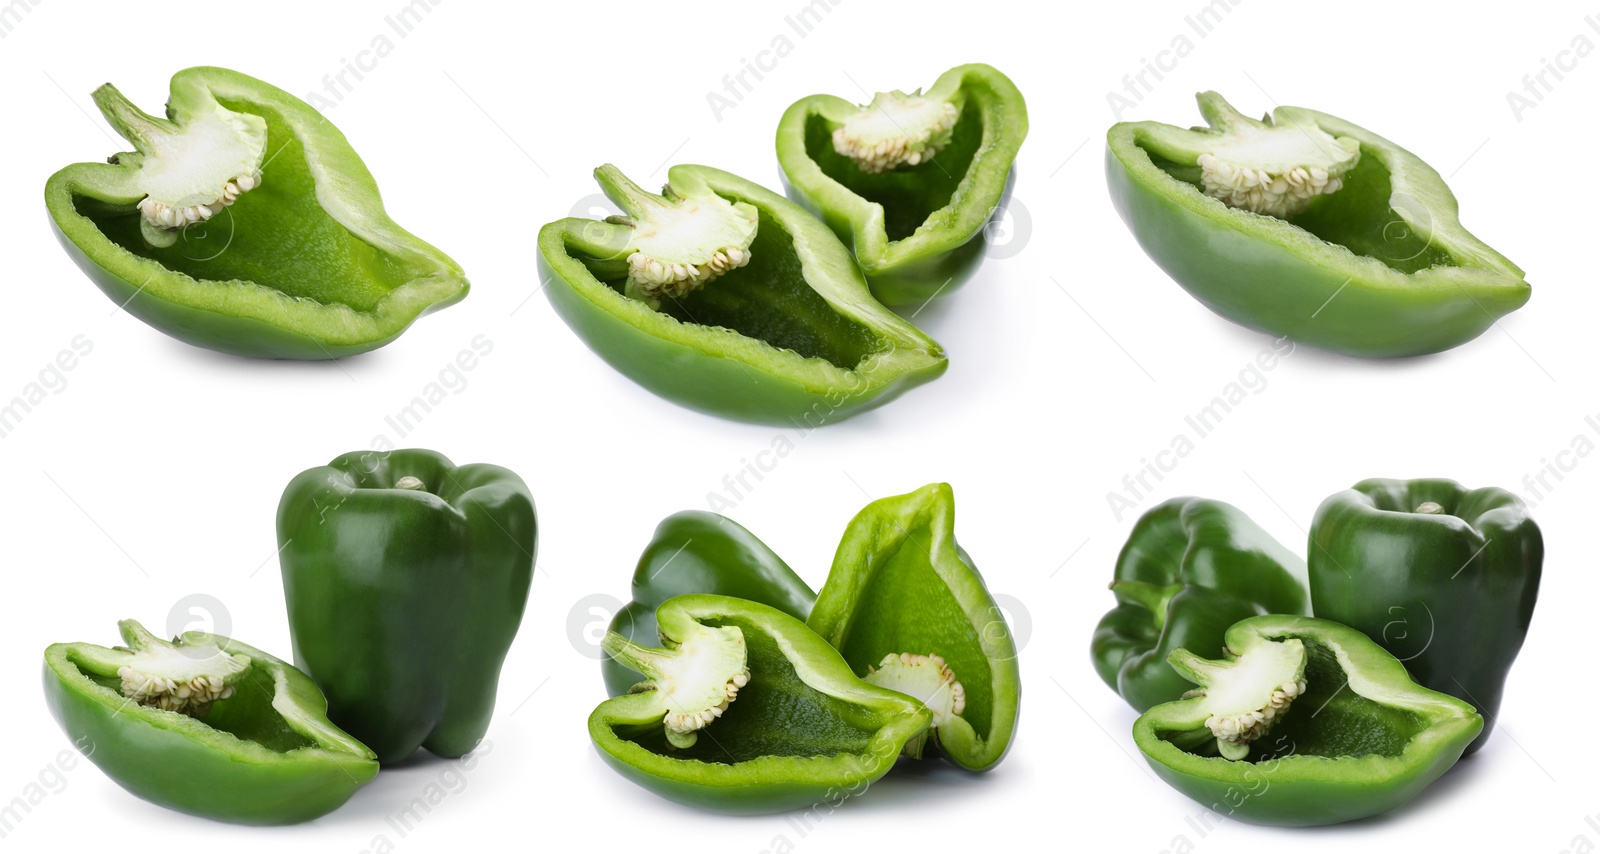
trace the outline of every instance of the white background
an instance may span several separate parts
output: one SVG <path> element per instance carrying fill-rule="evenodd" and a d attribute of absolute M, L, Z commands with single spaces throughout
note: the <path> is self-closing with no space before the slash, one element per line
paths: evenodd
<path fill-rule="evenodd" d="M 0 617 L 10 698 L 0 709 L 0 802 L 29 794 L 43 774 L 48 793 L 2 841 L 12 850 L 59 851 L 159 840 L 192 850 L 360 852 L 385 838 L 399 850 L 641 846 L 657 852 L 1012 847 L 1156 852 L 1186 843 L 1194 850 L 1559 850 L 1600 837 L 1593 740 L 1574 718 L 1593 709 L 1592 606 L 1600 591 L 1589 548 L 1600 463 L 1562 452 L 1597 435 L 1592 217 L 1586 200 L 1600 60 L 1564 56 L 1569 72 L 1518 119 L 1506 96 L 1580 37 L 1600 43 L 1584 2 L 1542 2 L 1446 13 L 1419 5 L 1349 0 L 1339 6 L 1239 3 L 1204 37 L 1186 24 L 1203 0 L 1085 5 L 841 2 L 804 38 L 784 22 L 803 2 L 544 4 L 439 4 L 403 38 L 384 22 L 403 2 L 231 4 L 167 1 L 157 7 L 19 0 L 0 46 L 6 105 L 0 214 L 6 275 L 0 401 L 19 393 L 80 334 L 94 348 L 1 444 L 7 582 Z M 1542 601 L 1491 743 L 1413 803 L 1377 821 L 1300 833 L 1225 823 L 1203 834 L 1187 821 L 1202 809 L 1149 775 L 1128 737 L 1134 714 L 1093 675 L 1086 650 L 1115 556 L 1135 514 L 1116 518 L 1106 500 L 1272 343 L 1209 314 L 1146 259 L 1111 209 L 1102 178 L 1103 132 L 1117 118 L 1106 97 L 1182 35 L 1191 45 L 1122 118 L 1198 123 L 1192 93 L 1215 87 L 1252 115 L 1281 102 L 1324 109 L 1401 142 L 1450 177 L 1468 227 L 1527 270 L 1533 301 L 1476 341 L 1443 355 L 1397 362 L 1360 361 L 1303 348 L 1251 381 L 1257 388 L 1138 505 L 1193 493 L 1233 501 L 1298 550 L 1319 499 L 1364 477 L 1443 476 L 1530 493 L 1523 478 L 1557 462 L 1569 469 L 1535 508 L 1549 547 Z M 704 417 L 651 396 L 594 358 L 536 292 L 534 233 L 596 192 L 589 170 L 611 160 L 643 184 L 659 184 L 669 163 L 706 162 L 776 187 L 773 129 L 784 107 L 803 95 L 925 86 L 947 67 L 975 60 L 1000 66 L 1028 96 L 1031 125 L 1003 247 L 976 279 L 915 317 L 949 352 L 950 372 L 883 409 L 806 435 Z M 243 829 L 179 815 L 134 799 L 85 762 L 59 777 L 48 768 L 67 746 L 38 693 L 39 654 L 50 641 L 114 642 L 116 619 L 223 630 L 279 654 L 289 649 L 272 525 L 280 490 L 294 473 L 382 438 L 515 468 L 533 486 L 542 522 L 539 568 L 524 626 L 506 664 L 490 748 L 468 771 L 432 758 L 385 772 L 337 813 L 299 828 Z M 803 834 L 781 816 L 729 819 L 674 806 L 605 768 L 585 739 L 584 717 L 604 695 L 591 645 L 608 597 L 623 598 L 635 558 L 661 516 L 725 495 L 738 518 L 819 585 L 845 523 L 866 501 L 939 479 L 955 485 L 960 539 L 1014 609 L 1026 688 L 1020 732 L 1004 765 L 980 777 L 939 766 L 895 775 Z M 305 97 L 383 34 L 393 48 L 328 112 L 377 176 L 394 219 L 459 260 L 474 284 L 467 301 L 421 320 L 391 347 L 332 365 L 258 362 L 191 349 L 116 311 L 54 244 L 39 195 L 55 168 L 121 151 L 88 98 L 108 78 L 149 111 L 159 111 L 171 72 L 193 64 L 226 64 Z M 385 425 L 481 334 L 494 349 L 409 436 Z M 783 34 L 793 46 L 735 107 L 714 115 L 706 96 Z M 783 437 L 795 446 L 748 495 L 730 496 L 722 483 Z M 404 838 L 384 821 L 433 784 L 448 795 Z"/>

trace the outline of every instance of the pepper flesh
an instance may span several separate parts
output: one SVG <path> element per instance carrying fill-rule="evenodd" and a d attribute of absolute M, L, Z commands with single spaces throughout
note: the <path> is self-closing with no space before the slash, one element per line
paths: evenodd
<path fill-rule="evenodd" d="M 1334 116 L 1300 107 L 1277 107 L 1267 123 L 1244 119 L 1215 93 L 1202 93 L 1201 108 L 1216 129 L 1183 130 L 1156 122 L 1118 123 L 1108 131 L 1105 166 L 1112 202 L 1143 250 L 1184 289 L 1217 314 L 1245 326 L 1339 352 L 1372 357 L 1419 355 L 1452 348 L 1479 336 L 1500 317 L 1526 304 L 1530 290 L 1519 268 L 1460 226 L 1457 202 L 1442 177 L 1419 158 L 1385 138 Z M 1258 204 L 1281 215 L 1271 216 L 1234 208 L 1212 195 L 1234 198 L 1215 169 L 1209 193 L 1199 156 L 1238 149 L 1240 138 L 1286 139 L 1265 150 L 1247 143 L 1237 164 L 1277 179 L 1297 169 L 1327 171 L 1329 181 L 1317 192 L 1287 192 L 1270 202 L 1264 194 Z M 1240 183 L 1240 200 L 1249 205 L 1252 189 Z"/>
<path fill-rule="evenodd" d="M 1537 599 L 1544 550 L 1541 532 L 1520 499 L 1501 488 L 1469 489 L 1447 479 L 1392 480 L 1371 478 L 1328 498 L 1320 505 L 1309 534 L 1311 594 L 1316 614 L 1359 629 L 1401 660 L 1420 684 L 1474 704 L 1487 720 L 1483 731 L 1468 749 L 1469 754 L 1484 746 L 1498 717 L 1506 680 L 1526 637 Z"/>
<path fill-rule="evenodd" d="M 1275 718 L 1269 734 L 1246 742 L 1242 760 L 1218 754 L 1219 742 L 1209 723 L 1217 714 L 1209 696 L 1198 695 L 1153 707 L 1138 718 L 1133 727 L 1134 741 L 1155 773 L 1179 791 L 1224 816 L 1254 823 L 1293 826 L 1327 825 L 1377 815 L 1405 803 L 1451 768 L 1484 725 L 1482 719 L 1469 704 L 1415 684 L 1400 662 L 1359 631 L 1330 621 L 1297 616 L 1269 615 L 1244 619 L 1227 630 L 1225 645 L 1233 659 L 1298 640 L 1304 652 L 1304 691 Z M 1254 686 L 1257 699 L 1272 685 L 1269 675 Z"/>

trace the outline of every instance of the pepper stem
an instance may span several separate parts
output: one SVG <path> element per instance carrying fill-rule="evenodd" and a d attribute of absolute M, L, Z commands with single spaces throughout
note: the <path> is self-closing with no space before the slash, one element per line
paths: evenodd
<path fill-rule="evenodd" d="M 1221 131 L 1228 131 L 1242 126 L 1262 128 L 1269 126 L 1264 122 L 1253 119 L 1241 113 L 1228 102 L 1221 94 L 1214 91 L 1208 91 L 1196 95 L 1201 114 L 1210 126 Z"/>
<path fill-rule="evenodd" d="M 92 98 L 108 122 L 141 153 L 148 153 L 153 139 L 158 135 L 172 135 L 179 132 L 178 126 L 172 122 L 149 115 L 140 109 L 128 99 L 112 84 L 106 82 L 92 93 Z"/>
<path fill-rule="evenodd" d="M 1114 581 L 1109 587 L 1119 599 L 1130 601 L 1143 607 L 1152 612 L 1158 630 L 1163 626 L 1171 598 L 1182 589 L 1182 585 L 1163 586 L 1132 580 Z"/>
<path fill-rule="evenodd" d="M 665 199 L 644 189 L 623 174 L 617 166 L 608 163 L 596 168 L 594 176 L 607 197 L 633 219 L 645 217 L 649 209 L 667 206 Z"/>
<path fill-rule="evenodd" d="M 394 483 L 394 488 L 406 490 L 426 491 L 425 483 L 417 477 L 408 475 L 400 478 Z"/>
<path fill-rule="evenodd" d="M 1444 514 L 1444 507 L 1437 502 L 1427 501 L 1420 504 L 1415 508 L 1414 512 L 1419 514 L 1432 515 Z"/>

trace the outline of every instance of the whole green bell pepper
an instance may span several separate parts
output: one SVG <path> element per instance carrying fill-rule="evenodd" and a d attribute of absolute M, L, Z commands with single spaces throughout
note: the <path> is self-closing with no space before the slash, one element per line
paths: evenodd
<path fill-rule="evenodd" d="M 1520 498 L 1497 487 L 1469 490 L 1454 481 L 1439 479 L 1400 480 L 1370 479 L 1327 498 L 1318 509 L 1310 531 L 1309 563 L 1312 604 L 1316 615 L 1358 628 L 1400 659 L 1420 684 L 1473 703 L 1488 721 L 1468 754 L 1484 745 L 1497 718 L 1508 673 L 1523 644 L 1534 612 L 1542 569 L 1542 534 Z"/>
<path fill-rule="evenodd" d="M 328 695 L 330 718 L 369 745 L 384 764 L 406 758 L 419 747 L 446 758 L 465 755 L 481 741 L 492 716 L 501 666 L 521 622 L 532 578 L 537 536 L 535 506 L 524 481 L 507 469 L 482 463 L 457 467 L 441 454 L 424 450 L 351 453 L 297 475 L 282 494 L 277 520 L 281 570 L 296 662 Z"/>
<path fill-rule="evenodd" d="M 918 758 L 930 740 L 944 757 L 967 770 L 984 771 L 997 765 L 1008 750 L 1017 725 L 1021 692 L 1017 652 L 1009 626 L 969 555 L 956 543 L 954 495 L 948 484 L 936 483 L 907 494 L 871 502 L 849 523 L 807 624 L 838 650 L 852 669 L 869 683 L 909 694 L 924 703 L 934 715 L 930 729 L 907 742 L 906 754 Z"/>
<path fill-rule="evenodd" d="M 797 619 L 765 605 L 724 596 L 695 594 L 667 600 L 656 612 L 665 649 L 651 649 L 608 633 L 604 649 L 629 668 L 650 676 L 630 694 L 602 701 L 589 718 L 588 731 L 603 760 L 630 780 L 668 799 L 721 812 L 760 813 L 804 807 L 859 794 L 892 767 L 907 742 L 930 726 L 931 713 L 912 697 L 858 680 L 837 651 Z"/>
<path fill-rule="evenodd" d="M 670 515 L 659 524 L 639 559 L 632 580 L 632 601 L 617 612 L 608 629 L 635 644 L 653 644 L 659 641 L 655 610 L 671 597 L 695 593 L 715 594 L 757 602 L 802 620 L 809 614 L 817 596 L 789 566 L 757 537 L 735 521 L 708 511 L 688 510 Z M 625 695 L 645 676 L 606 656 L 600 664 L 609 696 Z"/>
<path fill-rule="evenodd" d="M 1223 637 L 1229 626 L 1248 617 L 1267 614 L 1304 615 L 1308 610 L 1305 564 L 1241 511 L 1227 503 L 1198 498 L 1175 498 L 1149 510 L 1137 521 L 1118 558 L 1111 587 L 1118 603 L 1099 623 L 1092 639 L 1091 656 L 1099 676 L 1137 711 L 1178 699 L 1191 688 L 1189 681 L 1168 665 L 1168 656 L 1179 647 L 1212 659 L 1224 654 Z"/>
<path fill-rule="evenodd" d="M 777 154 L 788 195 L 820 217 L 851 248 L 879 300 L 890 305 L 921 303 L 957 288 L 980 266 L 987 243 L 985 227 L 1010 194 L 1013 162 L 1029 129 L 1025 99 L 1007 76 L 985 64 L 968 64 L 946 71 L 928 91 L 878 93 L 864 108 L 829 94 L 800 99 L 784 113 L 777 131 Z"/>
<path fill-rule="evenodd" d="M 706 166 L 673 166 L 663 196 L 650 195 L 609 165 L 596 169 L 596 180 L 626 215 L 597 221 L 572 217 L 545 225 L 539 235 L 541 280 L 555 310 L 592 350 L 622 373 L 662 397 L 705 412 L 748 421 L 817 426 L 878 406 L 943 373 L 947 361 L 937 342 L 875 301 L 847 249 L 820 223 L 791 201 L 751 182 Z"/>
<path fill-rule="evenodd" d="M 1361 632 L 1328 620 L 1269 614 L 1243 620 L 1226 631 L 1227 660 L 1211 661 L 1181 649 L 1174 651 L 1172 665 L 1201 687 L 1183 699 L 1153 707 L 1134 722 L 1133 739 L 1155 773 L 1179 791 L 1220 814 L 1253 823 L 1295 826 L 1326 825 L 1372 816 L 1404 804 L 1451 767 L 1482 728 L 1483 720 L 1467 702 L 1415 685 L 1402 664 Z"/>
<path fill-rule="evenodd" d="M 59 643 L 45 649 L 43 689 L 52 714 L 65 733 L 113 780 L 138 797 L 169 808 L 222 821 L 261 825 L 305 822 L 335 810 L 379 772 L 374 753 L 327 720 L 325 698 L 307 676 L 270 654 L 225 637 L 190 631 L 171 644 L 152 635 L 138 623 L 128 619 L 119 624 L 126 647 L 107 648 L 85 643 Z"/>
<path fill-rule="evenodd" d="M 1243 116 L 1214 91 L 1199 94 L 1200 111 L 1211 127 L 1189 130 L 1153 122 L 1118 123 L 1107 132 L 1106 171 L 1112 202 L 1143 249 L 1164 271 L 1211 310 L 1241 325 L 1339 352 L 1374 357 L 1418 355 L 1449 349 L 1477 337 L 1500 317 L 1526 304 L 1531 291 L 1519 268 L 1461 227 L 1456 199 L 1437 172 L 1413 154 L 1378 135 L 1334 116 L 1303 108 L 1281 106 L 1261 122 Z"/>
<path fill-rule="evenodd" d="M 166 120 L 145 114 L 108 83 L 92 96 L 110 124 L 136 148 L 105 163 L 76 163 L 52 175 L 45 188 L 46 204 L 58 238 L 73 260 L 117 305 L 160 331 L 193 345 L 245 356 L 322 360 L 366 352 L 395 340 L 418 316 L 461 300 L 469 289 L 462 270 L 448 256 L 399 227 L 385 213 L 374 179 L 341 133 L 307 103 L 261 81 L 223 68 L 181 70 L 172 78 Z"/>

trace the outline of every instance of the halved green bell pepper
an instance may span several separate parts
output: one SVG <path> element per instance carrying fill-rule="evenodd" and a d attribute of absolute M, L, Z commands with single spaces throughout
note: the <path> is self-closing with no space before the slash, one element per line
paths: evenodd
<path fill-rule="evenodd" d="M 784 561 L 751 532 L 729 518 L 708 511 L 688 510 L 668 516 L 657 527 L 653 537 L 641 554 L 632 579 L 632 600 L 613 617 L 609 630 L 634 643 L 644 645 L 659 642 L 656 609 L 670 598 L 695 593 L 716 594 L 757 602 L 803 620 L 809 615 L 817 595 Z M 624 694 L 646 677 L 607 656 L 601 660 L 602 672 L 610 697 Z"/>
<path fill-rule="evenodd" d="M 160 331 L 196 346 L 247 356 L 319 360 L 364 353 L 393 341 L 419 316 L 463 299 L 469 288 L 461 268 L 446 255 L 399 227 L 385 213 L 375 181 L 343 135 L 315 109 L 284 91 L 232 70 L 201 67 L 178 72 L 172 79 L 166 120 L 145 114 L 108 83 L 93 98 L 113 127 L 133 144 L 137 152 L 114 155 L 107 163 L 78 163 L 54 173 L 45 187 L 45 200 L 57 237 L 74 261 L 117 305 Z"/>
<path fill-rule="evenodd" d="M 601 757 L 624 777 L 668 799 L 721 812 L 758 813 L 837 803 L 862 792 L 893 766 L 907 742 L 931 725 L 931 713 L 914 698 L 860 681 L 837 651 L 798 619 L 765 605 L 724 596 L 690 595 L 669 599 L 656 611 L 664 649 L 649 649 L 614 633 L 606 635 L 605 650 L 627 667 L 651 677 L 629 694 L 603 701 L 590 716 L 587 729 Z"/>
<path fill-rule="evenodd" d="M 838 547 L 828 579 L 818 595 L 807 624 L 840 651 L 849 666 L 866 681 L 917 697 L 934 713 L 932 728 L 906 743 L 907 754 L 919 758 L 930 740 L 944 757 L 967 770 L 985 771 L 999 763 L 1010 746 L 1018 720 L 1021 688 L 1017 652 L 1010 628 L 969 555 L 956 543 L 954 495 L 948 484 L 933 483 L 912 493 L 871 502 L 850 522 Z"/>
<path fill-rule="evenodd" d="M 1212 659 L 1224 653 L 1223 638 L 1229 626 L 1248 617 L 1267 614 L 1303 615 L 1308 612 L 1305 563 L 1233 505 L 1201 498 L 1176 498 L 1154 507 L 1139 518 L 1118 558 L 1111 588 L 1119 604 L 1098 623 L 1090 651 L 1098 675 L 1140 713 L 1155 705 L 1176 700 L 1191 688 L 1190 682 L 1168 665 L 1168 656 L 1179 647 Z"/>
<path fill-rule="evenodd" d="M 374 753 L 328 720 L 325 700 L 309 677 L 261 650 L 222 636 L 190 631 L 172 643 L 157 639 L 132 619 L 119 624 L 126 647 L 108 648 L 85 643 L 56 643 L 45 650 L 43 677 L 46 700 L 58 724 L 98 767 L 125 789 L 143 799 L 179 811 L 223 821 L 257 825 L 297 823 L 317 818 L 339 807 L 379 772 Z"/>
<path fill-rule="evenodd" d="M 296 663 L 328 694 L 330 718 L 368 744 L 384 764 L 404 759 L 421 747 L 444 758 L 465 755 L 480 743 L 491 721 L 502 663 L 519 628 L 531 586 L 538 528 L 533 500 L 523 479 L 503 467 L 481 464 L 458 466 L 439 453 L 423 450 L 349 453 L 294 477 L 281 498 L 277 519 L 280 562 Z"/>
<path fill-rule="evenodd" d="M 919 303 L 956 290 L 980 265 L 987 242 L 985 227 L 1010 194 L 1013 162 L 1029 128 L 1025 99 L 1007 76 L 985 64 L 968 64 L 945 71 L 926 93 L 879 92 L 865 108 L 831 95 L 815 95 L 799 100 L 784 113 L 776 133 L 778 158 L 788 195 L 820 217 L 852 249 L 879 301 L 892 305 Z"/>
<path fill-rule="evenodd" d="M 947 361 L 937 342 L 875 301 L 847 249 L 820 223 L 791 201 L 751 182 L 709 167 L 682 165 L 671 168 L 664 197 L 644 192 L 610 165 L 596 170 L 597 181 L 627 215 L 596 221 L 572 217 L 545 225 L 539 235 L 541 281 L 556 311 L 598 356 L 652 392 L 691 408 L 747 421 L 818 426 L 879 405 L 943 373 Z"/>
<path fill-rule="evenodd" d="M 1374 357 L 1418 355 L 1449 349 L 1477 337 L 1500 317 L 1524 305 L 1531 294 L 1521 269 L 1466 231 L 1459 222 L 1457 201 L 1439 174 L 1413 154 L 1382 137 L 1337 117 L 1304 108 L 1280 107 L 1261 122 L 1242 116 L 1215 92 L 1199 94 L 1200 111 L 1212 127 L 1189 130 L 1154 122 L 1118 123 L 1108 131 L 1105 165 L 1112 202 L 1143 249 L 1164 271 L 1211 310 L 1241 325 L 1339 352 Z"/>
<path fill-rule="evenodd" d="M 1320 505 L 1310 531 L 1309 562 L 1312 601 L 1315 614 L 1359 629 L 1399 658 L 1421 685 L 1471 702 L 1487 719 L 1482 733 L 1467 751 L 1476 751 L 1487 739 L 1497 718 L 1507 677 L 1526 637 L 1537 599 L 1544 550 L 1541 532 L 1520 498 L 1497 487 L 1469 490 L 1454 481 L 1441 479 L 1395 480 L 1370 478 L 1330 497 Z"/>
<path fill-rule="evenodd" d="M 1270 614 L 1242 620 L 1226 631 L 1227 660 L 1209 661 L 1181 649 L 1173 653 L 1172 664 L 1200 686 L 1190 697 L 1153 707 L 1134 722 L 1133 739 L 1156 774 L 1186 795 L 1222 815 L 1254 823 L 1295 826 L 1326 825 L 1377 815 L 1405 803 L 1448 770 L 1480 731 L 1484 721 L 1469 704 L 1415 684 L 1402 664 L 1361 632 L 1327 620 Z"/>

